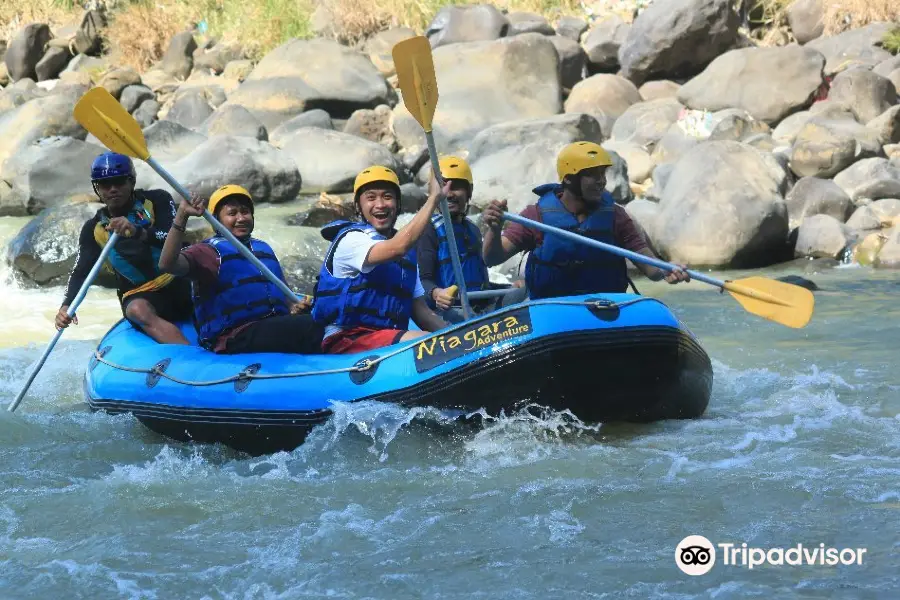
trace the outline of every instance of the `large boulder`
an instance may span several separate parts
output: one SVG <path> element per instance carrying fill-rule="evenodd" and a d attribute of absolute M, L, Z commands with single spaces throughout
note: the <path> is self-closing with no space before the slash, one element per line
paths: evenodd
<path fill-rule="evenodd" d="M 322 108 L 337 118 L 347 118 L 357 108 L 373 108 L 380 104 L 393 104 L 394 94 L 382 76 L 365 54 L 341 45 L 334 41 L 322 39 L 304 40 L 293 39 L 267 54 L 257 65 L 236 91 L 229 96 L 228 102 L 243 106 L 252 112 L 270 131 L 286 120 L 313 108 Z"/>
<path fill-rule="evenodd" d="M 102 204 L 95 202 L 62 205 L 46 209 L 28 223 L 13 239 L 7 249 L 7 262 L 34 282 L 41 285 L 50 284 L 63 284 L 77 258 L 79 235 L 86 221 L 93 217 Z"/>
<path fill-rule="evenodd" d="M 629 107 L 641 101 L 641 97 L 636 87 L 628 80 L 620 76 L 607 74 L 597 74 L 579 82 L 575 85 L 565 103 L 565 113 L 586 113 L 595 117 L 601 125 L 605 137 L 609 136 L 616 121 Z"/>
<path fill-rule="evenodd" d="M 900 268 L 900 225 L 898 225 L 884 233 L 885 240 L 878 254 L 874 265 L 879 268 Z"/>
<path fill-rule="evenodd" d="M 575 141 L 593 141 L 599 144 L 603 138 L 599 123 L 594 117 L 584 114 L 564 114 L 547 118 L 513 121 L 492 126 L 479 133 L 469 146 L 468 160 L 475 178 L 472 203 L 478 207 L 482 207 L 494 199 L 508 199 L 510 212 L 517 212 L 537 199 L 531 189 L 541 184 L 558 181 L 556 166 L 557 156 L 562 147 Z"/>
<path fill-rule="evenodd" d="M 790 166 L 792 171 L 799 176 L 832 177 L 860 159 L 876 156 L 882 151 L 878 134 L 850 119 L 823 119 L 813 116 L 806 123 L 795 138 L 792 148 Z"/>
<path fill-rule="evenodd" d="M 880 46 L 886 34 L 890 32 L 893 26 L 891 23 L 873 23 L 863 27 L 849 30 L 833 36 L 820 37 L 809 42 L 806 47 L 814 49 L 823 54 L 826 60 L 825 73 L 830 75 L 855 65 L 871 68 L 883 61 L 891 58 L 891 54 Z"/>
<path fill-rule="evenodd" d="M 561 36 L 580 43 L 581 36 L 588 30 L 588 25 L 583 19 L 572 16 L 561 16 L 556 25 L 556 33 Z"/>
<path fill-rule="evenodd" d="M 190 191 L 207 197 L 219 187 L 226 184 L 237 184 L 246 188 L 257 202 L 286 202 L 296 199 L 301 187 L 301 176 L 296 166 L 289 156 L 266 143 L 249 137 L 229 136 L 214 136 L 203 142 L 190 153 L 167 167 L 171 174 Z M 151 175 L 138 169 L 138 186 L 146 188 L 161 188 L 176 193 L 155 174 Z"/>
<path fill-rule="evenodd" d="M 747 139 L 760 134 L 767 134 L 771 131 L 768 125 L 764 122 L 756 119 L 743 109 L 727 109 L 714 113 L 709 139 L 714 140 L 746 141 Z"/>
<path fill-rule="evenodd" d="M 359 172 L 373 165 L 380 165 L 393 169 L 402 179 L 405 172 L 397 158 L 383 145 L 346 133 L 314 127 L 306 127 L 298 130 L 281 143 L 282 152 L 295 162 L 303 177 L 301 193 L 305 194 L 322 192 L 335 193 L 352 192 L 354 178 Z"/>
<path fill-rule="evenodd" d="M 711 266 L 745 268 L 769 265 L 783 258 L 788 234 L 788 214 L 783 198 L 787 178 L 778 162 L 770 155 L 738 142 L 726 141 L 713 141 L 698 145 L 677 162 L 665 185 L 660 202 L 660 212 L 655 231 L 651 234 L 657 249 L 669 260 L 694 266 Z"/>
<path fill-rule="evenodd" d="M 76 53 L 80 55 L 94 55 L 99 54 L 102 49 L 102 41 L 103 43 L 102 31 L 107 25 L 103 10 L 87 10 L 83 14 L 74 38 L 74 48 Z"/>
<path fill-rule="evenodd" d="M 582 79 L 585 66 L 586 56 L 582 46 L 576 42 L 563 36 L 555 35 L 548 38 L 552 42 L 556 49 L 559 56 L 559 75 L 564 94 L 568 94 L 575 85 Z"/>
<path fill-rule="evenodd" d="M 804 219 L 816 215 L 823 214 L 828 215 L 842 222 L 846 221 L 850 214 L 853 206 L 849 196 L 836 184 L 830 180 L 813 177 L 803 177 L 797 181 L 785 198 L 789 219 L 789 228 L 792 230 L 798 227 Z"/>
<path fill-rule="evenodd" d="M 639 92 L 643 100 L 646 101 L 669 98 L 676 99 L 681 86 L 680 84 L 667 80 L 657 80 L 655 81 L 647 81 L 639 87 Z"/>
<path fill-rule="evenodd" d="M 792 113 L 809 106 L 815 93 L 823 81 L 824 58 L 817 52 L 804 47 L 789 46 L 787 47 L 751 48 L 732 50 L 714 59 L 705 70 L 682 86 L 678 93 L 678 100 L 690 108 L 714 111 L 730 108 L 743 108 L 755 118 L 773 125 Z"/>
<path fill-rule="evenodd" d="M 233 42 L 221 42 L 215 44 L 210 48 L 198 49 L 194 51 L 193 60 L 193 65 L 195 70 L 206 70 L 217 75 L 223 73 L 226 67 L 230 62 L 243 59 L 244 55 L 243 49 L 239 43 Z"/>
<path fill-rule="evenodd" d="M 146 128 L 157 122 L 158 115 L 162 106 L 154 99 L 146 99 L 135 109 L 132 115 L 137 122 L 142 128 Z"/>
<path fill-rule="evenodd" d="M 133 113 L 141 104 L 147 100 L 155 100 L 155 95 L 149 87 L 140 84 L 135 85 L 129 85 L 123 88 L 119 97 L 119 101 L 128 113 Z"/>
<path fill-rule="evenodd" d="M 623 75 L 639 85 L 648 80 L 660 76 L 676 78 L 689 77 L 699 72 L 717 56 L 733 47 L 737 42 L 740 19 L 732 8 L 732 3 L 727 0 L 670 0 L 665 2 L 655 2 L 638 15 L 628 32 L 627 36 L 619 51 L 619 60 Z"/>
<path fill-rule="evenodd" d="M 584 48 L 587 55 L 589 69 L 592 73 L 617 71 L 619 67 L 619 49 L 625 41 L 631 26 L 623 21 L 618 15 L 611 15 L 594 25 L 589 31 L 584 41 Z"/>
<path fill-rule="evenodd" d="M 373 109 L 360 109 L 354 112 L 344 126 L 344 132 L 353 135 L 378 143 L 393 151 L 397 149 L 397 142 L 393 132 L 393 114 L 391 108 L 386 105 L 381 105 Z"/>
<path fill-rule="evenodd" d="M 858 206 L 846 223 L 847 227 L 854 231 L 865 232 L 877 230 L 881 229 L 882 223 L 878 214 L 868 205 Z"/>
<path fill-rule="evenodd" d="M 509 36 L 519 35 L 527 33 L 537 33 L 553 37 L 556 33 L 545 17 L 536 13 L 523 11 L 521 12 L 510 12 L 505 15 L 510 24 L 507 34 Z"/>
<path fill-rule="evenodd" d="M 603 147 L 608 150 L 614 152 L 626 162 L 629 180 L 634 183 L 641 183 L 650 178 L 654 170 L 655 164 L 650 155 L 640 146 L 627 142 L 619 142 L 610 140 L 603 143 Z"/>
<path fill-rule="evenodd" d="M 35 68 L 44 54 L 46 45 L 52 37 L 49 26 L 42 23 L 33 23 L 28 25 L 15 36 L 6 51 L 4 59 L 10 78 L 15 81 L 25 78 L 37 79 Z"/>
<path fill-rule="evenodd" d="M 17 215 L 36 214 L 46 208 L 58 206 L 71 201 L 74 197 L 95 195 L 90 180 L 90 171 L 92 160 L 106 149 L 101 147 L 68 137 L 53 137 L 40 140 L 9 158 L 0 170 L 0 180 L 10 186 L 0 202 L 0 215 Z"/>
<path fill-rule="evenodd" d="M 821 0 L 794 0 L 787 8 L 786 15 L 791 31 L 798 43 L 804 44 L 821 36 L 824 31 L 824 8 Z"/>
<path fill-rule="evenodd" d="M 34 81 L 30 79 L 21 79 L 0 91 L 0 115 L 16 108 L 31 100 L 47 95 L 46 91 L 36 85 Z"/>
<path fill-rule="evenodd" d="M 196 41 L 190 31 L 184 31 L 177 34 L 171 39 L 165 54 L 161 62 L 160 67 L 164 72 L 178 79 L 185 80 L 190 74 L 193 67 L 193 54 L 197 47 Z"/>
<path fill-rule="evenodd" d="M 854 202 L 864 198 L 875 200 L 886 198 L 900 198 L 900 167 L 885 158 L 867 158 L 859 161 L 834 176 L 834 181 Z"/>
<path fill-rule="evenodd" d="M 74 118 L 72 111 L 81 93 L 77 90 L 66 90 L 43 97 L 34 98 L 15 108 L 0 115 L 0 169 L 8 158 L 24 150 L 34 142 L 46 137 L 57 136 L 67 136 L 83 140 L 88 134 Z"/>
<path fill-rule="evenodd" d="M 264 141 L 268 139 L 268 134 L 266 129 L 254 115 L 244 107 L 237 105 L 228 105 L 221 108 L 210 115 L 199 129 L 204 134 L 208 136 L 228 135 L 249 137 Z"/>
<path fill-rule="evenodd" d="M 488 4 L 462 6 L 446 6 L 437 13 L 425 32 L 433 49 L 445 45 L 464 42 L 489 41 L 507 36 L 510 26 L 509 20 L 495 7 Z"/>
<path fill-rule="evenodd" d="M 629 142 L 650 150 L 665 134 L 678 119 L 685 107 L 672 97 L 642 102 L 631 105 L 616 121 L 611 132 L 611 138 L 618 142 Z"/>
<path fill-rule="evenodd" d="M 800 111 L 787 117 L 778 124 L 772 132 L 773 139 L 780 143 L 792 145 L 799 133 L 810 119 L 813 115 L 808 111 Z"/>
<path fill-rule="evenodd" d="M 900 105 L 895 105 L 890 108 L 874 119 L 866 123 L 866 127 L 877 133 L 882 144 L 900 143 Z"/>
<path fill-rule="evenodd" d="M 128 68 L 116 68 L 105 73 L 99 82 L 100 86 L 105 88 L 112 96 L 118 99 L 125 88 L 129 86 L 142 84 L 141 76 L 135 70 Z"/>
<path fill-rule="evenodd" d="M 321 109 L 314 109 L 300 114 L 282 123 L 270 133 L 269 140 L 272 145 L 279 147 L 298 130 L 307 127 L 313 127 L 331 130 L 335 129 L 329 113 Z"/>
<path fill-rule="evenodd" d="M 854 238 L 851 229 L 830 215 L 821 214 L 808 217 L 799 227 L 794 252 L 795 256 L 803 257 L 839 259 L 850 244 Z"/>
<path fill-rule="evenodd" d="M 57 79 L 59 75 L 67 65 L 71 59 L 72 55 L 68 48 L 54 47 L 50 47 L 47 51 L 36 65 L 35 70 L 38 81 L 47 81 Z"/>
<path fill-rule="evenodd" d="M 201 92 L 196 91 L 179 95 L 166 114 L 165 120 L 171 121 L 187 128 L 198 128 L 214 113 L 214 109 Z"/>
<path fill-rule="evenodd" d="M 861 123 L 867 123 L 882 114 L 891 107 L 897 104 L 897 90 L 890 80 L 865 69 L 851 69 L 837 74 L 831 83 L 828 99 L 843 106 L 847 110 L 853 113 L 854 117 Z"/>
<path fill-rule="evenodd" d="M 531 33 L 493 41 L 452 44 L 435 49 L 433 56 L 436 72 L 440 74 L 440 98 L 433 121 L 434 135 L 438 147 L 445 153 L 458 152 L 479 132 L 492 125 L 513 120 L 548 117 L 561 112 L 562 106 L 557 51 L 548 37 Z M 422 145 L 424 141 L 422 128 L 401 103 L 394 108 L 394 130 L 401 147 L 409 148 Z"/>
<path fill-rule="evenodd" d="M 363 46 L 363 50 L 382 75 L 386 78 L 396 74 L 392 52 L 394 46 L 400 42 L 416 36 L 415 31 L 407 27 L 396 27 L 377 33 L 366 40 Z"/>
<path fill-rule="evenodd" d="M 163 120 L 155 123 L 143 130 L 145 141 L 152 156 L 161 162 L 166 161 L 176 161 L 188 155 L 207 140 L 207 136 L 184 127 L 172 121 Z"/>

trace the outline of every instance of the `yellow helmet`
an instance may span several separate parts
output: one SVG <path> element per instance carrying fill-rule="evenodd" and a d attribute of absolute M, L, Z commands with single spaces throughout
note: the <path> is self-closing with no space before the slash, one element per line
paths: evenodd
<path fill-rule="evenodd" d="M 459 179 L 467 181 L 471 186 L 474 182 L 472 172 L 470 167 L 466 161 L 456 156 L 446 156 L 440 159 L 439 165 L 443 179 Z"/>
<path fill-rule="evenodd" d="M 560 180 L 569 175 L 574 175 L 585 169 L 601 166 L 612 166 L 612 160 L 608 152 L 599 145 L 592 142 L 580 141 L 568 145 L 560 151 L 557 161 L 557 169 Z"/>
<path fill-rule="evenodd" d="M 219 187 L 211 196 L 208 205 L 208 209 L 211 214 L 215 216 L 217 206 L 219 205 L 222 200 L 229 196 L 238 195 L 246 197 L 252 209 L 253 203 L 252 197 L 248 191 L 244 187 L 233 184 L 229 184 Z"/>
<path fill-rule="evenodd" d="M 354 184 L 354 195 L 356 195 L 361 187 L 372 182 L 387 182 L 393 184 L 399 189 L 400 185 L 399 178 L 393 170 L 383 166 L 372 166 L 358 173 L 355 179 Z"/>

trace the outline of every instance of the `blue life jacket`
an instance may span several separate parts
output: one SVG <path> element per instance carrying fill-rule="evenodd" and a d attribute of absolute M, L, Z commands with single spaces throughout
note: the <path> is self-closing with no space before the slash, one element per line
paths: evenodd
<path fill-rule="evenodd" d="M 542 243 L 530 253 L 526 267 L 526 282 L 532 299 L 596 293 L 618 293 L 626 291 L 628 279 L 625 260 L 613 254 L 548 233 L 544 233 Z M 545 184 L 532 190 L 541 198 L 537 201 L 538 221 L 558 228 L 568 230 L 602 242 L 615 245 L 614 225 L 615 217 L 615 206 L 613 196 L 604 192 L 602 205 L 581 223 L 564 206 L 557 194 L 563 187 L 559 184 Z"/>
<path fill-rule="evenodd" d="M 479 242 L 480 233 L 476 225 L 466 218 L 462 223 L 454 223 L 453 225 L 460 261 L 467 290 L 481 290 L 488 280 L 487 269 L 482 257 L 482 248 Z M 435 214 L 432 218 L 432 223 L 438 236 L 438 250 L 437 255 L 439 263 L 436 283 L 438 287 L 446 288 L 456 283 L 444 220 L 442 214 Z"/>
<path fill-rule="evenodd" d="M 198 297 L 195 287 L 194 314 L 200 344 L 206 347 L 211 346 L 219 335 L 228 330 L 246 323 L 272 316 L 289 314 L 289 308 L 282 292 L 273 284 L 224 237 L 216 236 L 202 242 L 214 248 L 219 256 L 219 268 L 216 288 L 206 297 Z M 251 237 L 248 247 L 257 258 L 280 279 L 284 281 L 283 271 L 270 246 L 264 242 Z"/>
<path fill-rule="evenodd" d="M 371 271 L 348 279 L 333 276 L 335 250 L 345 235 L 352 231 L 360 231 L 377 241 L 389 239 L 378 233 L 370 224 L 346 221 L 335 221 L 322 228 L 322 236 L 331 243 L 320 271 L 316 287 L 314 307 L 312 313 L 313 318 L 321 323 L 347 327 L 367 326 L 373 328 L 407 330 L 409 324 L 417 275 L 416 253 L 414 248 L 398 260 L 378 265 Z"/>
<path fill-rule="evenodd" d="M 136 287 L 156 278 L 161 274 L 158 267 L 161 248 L 135 238 L 121 238 L 108 254 L 108 262 L 116 272 Z M 155 222 L 156 216 L 151 198 L 156 194 L 165 192 L 140 190 L 135 192 L 134 202 L 126 218 L 140 230 L 150 228 Z M 109 212 L 104 208 L 99 213 L 99 220 L 94 229 L 94 239 L 101 248 L 106 245 L 110 235 L 106 228 L 110 221 Z"/>

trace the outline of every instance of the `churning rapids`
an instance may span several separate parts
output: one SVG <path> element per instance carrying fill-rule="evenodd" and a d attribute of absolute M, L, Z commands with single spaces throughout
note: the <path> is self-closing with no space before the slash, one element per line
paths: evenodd
<path fill-rule="evenodd" d="M 460 425 L 433 410 L 405 410 L 386 404 L 344 405 L 296 451 L 251 459 L 224 448 L 176 444 L 149 432 L 132 417 L 89 413 L 80 392 L 83 372 L 94 343 L 120 315 L 113 291 L 93 288 L 79 315 L 81 324 L 67 332 L 16 414 L 5 411 L 49 340 L 62 288 L 28 289 L 3 272 L 0 286 L 0 589 L 3 600 L 31 598 L 235 599 L 354 598 L 897 598 L 900 581 L 900 274 L 848 266 L 810 276 L 819 286 L 815 316 L 807 329 L 793 330 L 754 317 L 712 287 L 697 283 L 674 287 L 638 280 L 642 293 L 662 298 L 699 337 L 715 365 L 715 387 L 705 418 L 640 426 L 585 425 L 565 414 L 546 414 L 536 409 L 471 425 Z M 729 566 L 721 555 L 708 575 L 684 575 L 674 563 L 676 545 L 691 533 L 738 546 L 867 548 L 861 565 Z M 259 231 L 281 254 L 291 248 L 290 231 L 261 216 Z M 5 244 L 26 219 L 0 218 L 0 243 Z M 596 399 L 603 399 L 603 365 L 597 365 Z"/>

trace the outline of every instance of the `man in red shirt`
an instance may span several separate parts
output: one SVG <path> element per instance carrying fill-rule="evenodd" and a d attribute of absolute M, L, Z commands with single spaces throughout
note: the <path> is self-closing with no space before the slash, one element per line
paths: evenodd
<path fill-rule="evenodd" d="M 500 236 L 503 224 L 502 215 L 507 206 L 505 201 L 492 201 L 483 212 L 483 221 L 490 228 L 484 237 L 483 250 L 485 263 L 490 267 L 504 262 L 519 252 L 530 252 L 526 268 L 525 278 L 531 299 L 598 293 L 620 293 L 626 291 L 628 282 L 625 259 L 606 251 L 538 231 L 516 223 L 509 223 Z M 534 191 L 539 197 L 538 202 L 523 209 L 521 216 L 648 256 L 656 258 L 624 208 L 618 205 L 606 190 L 606 168 L 612 164 L 609 154 L 599 145 L 591 142 L 575 142 L 562 149 L 557 159 L 557 170 L 561 182 L 538 186 Z M 656 281 L 663 279 L 672 284 L 691 280 L 687 272 L 677 269 L 669 273 L 639 262 L 636 266 L 650 279 Z"/>

